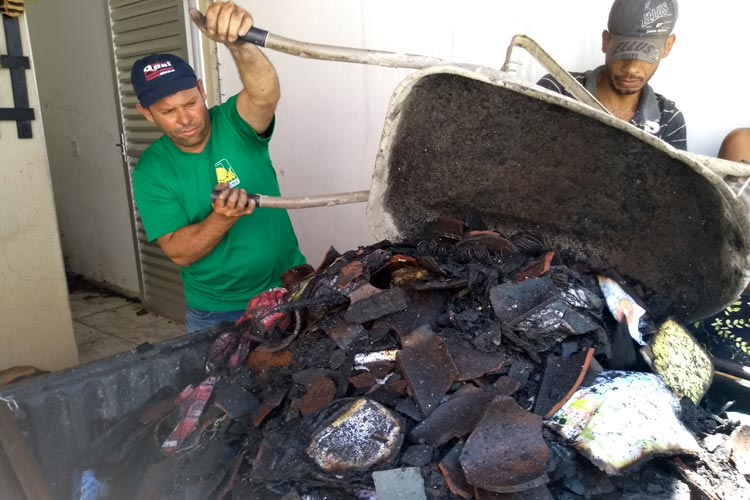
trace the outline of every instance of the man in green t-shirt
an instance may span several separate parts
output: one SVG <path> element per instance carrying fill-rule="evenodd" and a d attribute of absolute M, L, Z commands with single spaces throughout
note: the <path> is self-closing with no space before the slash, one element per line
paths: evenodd
<path fill-rule="evenodd" d="M 287 213 L 283 210 L 256 208 L 246 192 L 275 196 L 280 195 L 276 174 L 269 156 L 268 144 L 273 132 L 275 111 L 280 94 L 278 78 L 272 65 L 256 46 L 237 40 L 249 31 L 253 21 L 248 11 L 231 3 L 213 3 L 206 11 L 205 22 L 198 26 L 207 37 L 228 47 L 239 72 L 244 89 L 222 104 L 207 110 L 203 84 L 185 61 L 171 54 L 152 54 L 135 62 L 130 76 L 138 100 L 137 109 L 149 121 L 157 125 L 164 135 L 145 150 L 133 172 L 133 193 L 148 239 L 157 242 L 166 255 L 180 266 L 187 307 L 186 328 L 189 333 L 239 318 L 252 297 L 280 284 L 280 277 L 285 271 L 305 263 Z M 212 203 L 212 189 L 221 191 Z"/>

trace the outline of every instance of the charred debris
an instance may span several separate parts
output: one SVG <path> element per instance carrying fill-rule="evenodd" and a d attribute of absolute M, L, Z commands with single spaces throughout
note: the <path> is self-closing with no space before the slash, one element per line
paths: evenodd
<path fill-rule="evenodd" d="M 256 296 L 239 322 L 219 329 L 206 361 L 207 378 L 195 386 L 163 389 L 135 413 L 116 423 L 90 447 L 89 471 L 103 487 L 101 498 L 174 499 L 536 499 L 627 498 L 631 499 L 750 498 L 747 428 L 722 416 L 723 408 L 714 408 L 705 393 L 711 383 L 712 367 L 698 348 L 684 365 L 669 359 L 661 365 L 654 340 L 662 332 L 680 331 L 685 346 L 692 340 L 675 321 L 665 330 L 672 303 L 606 269 L 592 269 L 572 256 L 554 252 L 540 235 L 524 232 L 509 236 L 490 231 L 471 231 L 457 220 L 442 220 L 430 226 L 418 242 L 384 242 L 339 254 L 332 248 L 317 271 L 308 266 L 287 272 L 281 288 Z"/>

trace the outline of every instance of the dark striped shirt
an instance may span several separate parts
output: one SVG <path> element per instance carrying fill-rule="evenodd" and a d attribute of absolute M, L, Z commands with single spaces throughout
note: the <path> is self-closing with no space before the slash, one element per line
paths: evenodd
<path fill-rule="evenodd" d="M 676 108 L 675 103 L 660 94 L 654 92 L 651 86 L 647 84 L 642 90 L 641 97 L 638 110 L 630 123 L 647 132 L 661 139 L 676 148 L 682 150 L 687 150 L 686 127 L 684 116 L 680 110 Z M 583 73 L 571 73 L 593 96 L 597 96 L 596 88 L 597 78 L 605 66 L 601 66 L 593 70 Z M 543 87 L 567 96 L 572 97 L 562 86 L 558 81 L 548 74 L 540 79 L 537 84 Z"/>

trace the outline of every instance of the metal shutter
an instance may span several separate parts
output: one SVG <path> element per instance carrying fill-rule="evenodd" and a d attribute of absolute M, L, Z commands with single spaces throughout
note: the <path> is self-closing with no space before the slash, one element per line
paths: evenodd
<path fill-rule="evenodd" d="M 137 243 L 137 252 L 141 285 L 141 298 L 145 307 L 157 313 L 178 321 L 184 321 L 185 303 L 178 267 L 167 258 L 156 244 L 149 243 L 132 197 L 131 173 L 143 151 L 161 135 L 157 128 L 142 117 L 135 107 L 137 101 L 130 82 L 130 70 L 135 60 L 150 53 L 161 52 L 173 53 L 190 61 L 185 28 L 185 14 L 182 0 L 109 0 L 109 8 L 115 69 L 121 117 L 123 158 L 126 168 Z"/>

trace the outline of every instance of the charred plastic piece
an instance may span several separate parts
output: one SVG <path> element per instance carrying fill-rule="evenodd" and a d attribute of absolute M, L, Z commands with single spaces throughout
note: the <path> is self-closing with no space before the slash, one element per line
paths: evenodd
<path fill-rule="evenodd" d="M 677 395 L 688 397 L 694 404 L 698 404 L 708 390 L 713 379 L 714 370 L 712 362 L 708 355 L 688 331 L 675 321 L 670 319 L 662 324 L 650 344 L 650 351 L 652 355 L 652 365 L 654 370 Z"/>
<path fill-rule="evenodd" d="M 364 398 L 359 398 L 342 408 L 325 421 L 314 434 L 305 452 L 326 472 L 339 473 L 350 471 L 362 471 L 386 462 L 398 452 L 403 441 L 403 434 L 401 421 L 393 412 L 377 402 Z"/>
<path fill-rule="evenodd" d="M 552 417 L 547 423 L 593 463 L 609 475 L 619 475 L 657 456 L 686 455 L 698 455 L 701 449 L 695 438 L 678 419 L 675 412 L 679 405 L 677 398 L 657 374 L 610 371 L 600 374 L 592 386 L 579 389 Z"/>
<path fill-rule="evenodd" d="M 237 384 L 235 383 L 226 383 L 216 388 L 214 396 L 214 404 L 222 410 L 231 419 L 236 419 L 244 417 L 257 410 L 260 404 L 257 398 Z"/>
<path fill-rule="evenodd" d="M 497 286 L 490 291 L 490 297 L 496 317 L 501 321 L 510 323 L 550 298 L 557 296 L 556 288 L 550 278 L 535 278 L 526 280 L 520 283 L 505 283 Z"/>

